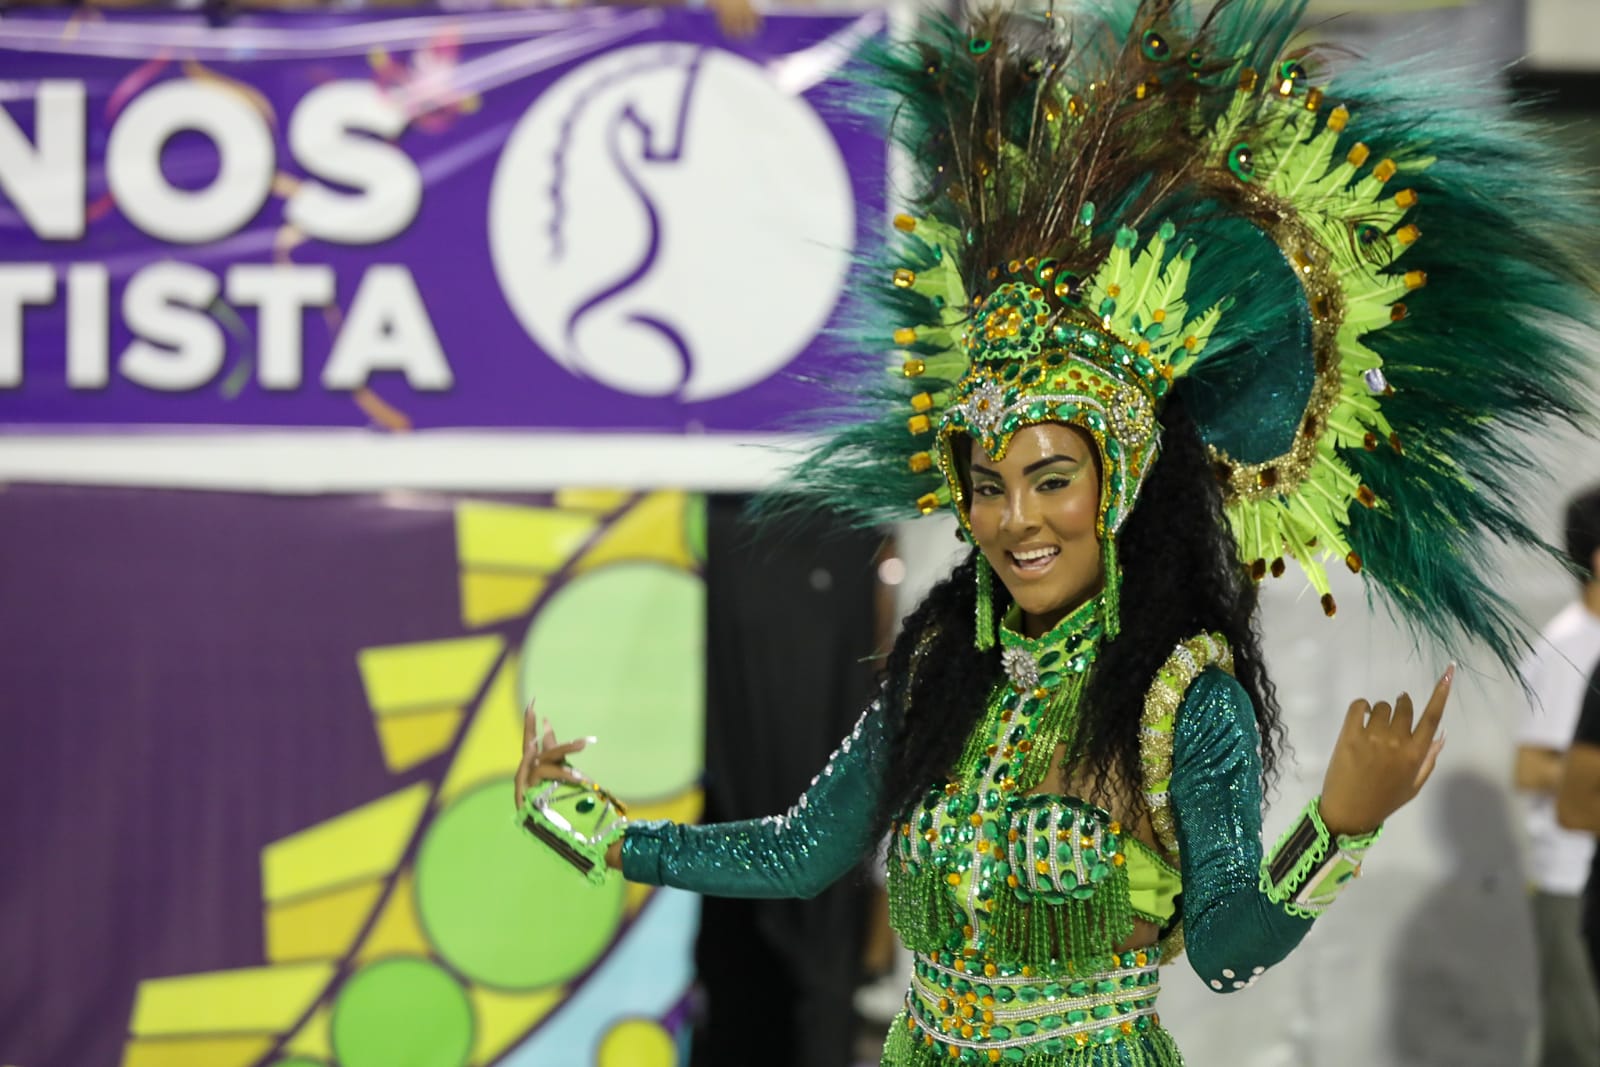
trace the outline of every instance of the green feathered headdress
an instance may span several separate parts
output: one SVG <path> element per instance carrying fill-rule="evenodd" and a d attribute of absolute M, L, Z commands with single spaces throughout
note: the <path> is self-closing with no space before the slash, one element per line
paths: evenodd
<path fill-rule="evenodd" d="M 1168 395 L 1182 395 L 1211 451 L 1243 562 L 1258 581 L 1296 559 L 1332 615 L 1327 565 L 1361 571 L 1407 622 L 1450 643 L 1465 632 L 1511 664 L 1520 640 L 1513 610 L 1482 569 L 1487 539 L 1539 545 L 1516 501 L 1530 464 L 1515 446 L 1517 432 L 1577 419 L 1584 408 L 1596 291 L 1574 248 L 1597 228 L 1589 198 L 1543 130 L 1517 116 L 1490 80 L 1445 74 L 1426 58 L 1399 67 L 1352 61 L 1330 75 L 1313 49 L 1293 47 L 1304 0 L 1222 2 L 1202 19 L 1174 0 L 1122 0 L 1071 19 L 1008 13 L 924 23 L 914 41 L 883 46 L 869 58 L 868 94 L 911 161 L 916 183 L 885 255 L 857 283 L 861 375 L 842 384 L 861 406 L 794 475 L 787 492 L 873 523 L 951 507 L 967 521 L 951 444 L 974 436 L 998 457 L 1018 427 L 1048 420 L 1089 429 L 1103 460 L 1102 535 L 1113 538 L 1159 448 L 1158 411 Z"/>

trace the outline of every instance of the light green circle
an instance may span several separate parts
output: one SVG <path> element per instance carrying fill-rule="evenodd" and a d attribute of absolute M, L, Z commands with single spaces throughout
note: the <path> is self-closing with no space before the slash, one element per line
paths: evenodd
<path fill-rule="evenodd" d="M 625 882 L 614 876 L 594 886 L 556 854 L 517 826 L 511 802 L 512 786 L 510 778 L 490 782 L 459 799 L 436 818 L 420 846 L 416 866 L 416 897 L 421 923 L 439 953 L 455 968 L 478 983 L 508 990 L 531 990 L 561 982 L 586 969 L 610 942 L 621 919 Z"/>
<path fill-rule="evenodd" d="M 548 717 L 561 740 L 593 734 L 599 741 L 571 760 L 581 771 L 625 800 L 648 800 L 677 795 L 698 780 L 703 764 L 705 600 L 702 580 L 682 570 L 654 563 L 624 563 L 604 567 L 579 577 L 558 591 L 535 617 L 525 642 L 521 666 L 521 704 L 536 698 L 539 715 Z"/>
<path fill-rule="evenodd" d="M 473 1039 L 473 1011 L 466 993 L 454 978 L 432 961 L 410 957 L 381 960 L 358 971 L 344 984 L 335 1003 L 331 1025 L 333 1051 L 341 1067 L 463 1067 L 469 1057 Z"/>

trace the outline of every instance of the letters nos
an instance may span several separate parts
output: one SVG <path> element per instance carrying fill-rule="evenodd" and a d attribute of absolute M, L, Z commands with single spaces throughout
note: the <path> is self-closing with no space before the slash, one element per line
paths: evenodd
<path fill-rule="evenodd" d="M 228 88 L 192 79 L 160 83 L 132 100 L 118 116 L 107 141 L 104 164 L 109 192 L 124 217 L 149 238 L 175 245 L 203 245 L 234 236 L 256 218 L 272 191 L 279 167 L 273 129 L 248 101 Z M 208 309 L 218 300 L 257 310 L 257 382 L 267 390 L 289 390 L 302 385 L 303 312 L 335 303 L 337 282 L 333 267 L 319 264 L 232 264 L 221 276 L 200 266 L 168 258 L 142 267 L 129 277 L 121 296 L 121 320 L 134 337 L 115 358 L 116 374 L 152 390 L 183 391 L 205 386 L 221 372 L 226 357 L 226 337 Z M 368 81 L 334 81 L 311 89 L 293 109 L 286 132 L 289 155 L 308 176 L 291 182 L 283 218 L 308 238 L 344 245 L 366 245 L 392 238 L 410 226 L 421 204 L 422 178 L 413 160 L 391 140 L 405 128 L 408 117 Z M 40 240 L 80 241 L 86 226 L 86 94 L 81 81 L 52 80 L 39 83 L 34 97 L 35 129 L 31 141 L 5 108 L 0 108 L 0 199 L 9 203 Z M 448 390 L 454 378 L 414 280 L 405 265 L 376 263 L 364 270 L 319 378 L 324 389 L 357 389 L 377 370 L 400 371 L 416 390 Z M 110 381 L 110 270 L 99 261 L 63 264 L 0 262 L 0 388 L 19 388 L 24 382 L 24 309 L 67 302 L 66 363 L 69 388 L 98 390 Z M 180 131 L 195 131 L 213 142 L 219 171 L 203 189 L 176 188 L 162 174 L 161 153 L 168 140 Z"/>

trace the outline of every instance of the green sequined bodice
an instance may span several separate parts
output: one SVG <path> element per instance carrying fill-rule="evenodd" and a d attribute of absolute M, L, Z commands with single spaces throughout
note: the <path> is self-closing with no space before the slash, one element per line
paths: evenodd
<path fill-rule="evenodd" d="M 910 821 L 898 828 L 888 865 L 891 922 L 918 959 L 900 1039 L 901 1053 L 1019 1061 L 1030 1055 L 1054 1055 L 1152 1030 L 1158 954 L 1155 950 L 1115 951 L 1134 931 L 1123 830 L 1107 811 L 1077 797 L 1031 793 L 1046 779 L 1059 744 L 1073 741 L 1079 697 L 1102 638 L 1098 599 L 1089 601 L 1041 638 L 1028 640 L 1016 632 L 1013 618 L 1001 630 L 1005 679 L 998 684 L 949 781 L 931 791 Z"/>
<path fill-rule="evenodd" d="M 1121 828 L 1104 810 L 1074 798 L 1028 794 L 1046 778 L 1059 743 L 1072 741 L 1078 698 L 1102 637 L 1098 601 L 1092 599 L 1039 639 L 1023 638 L 1009 619 L 1001 631 L 1005 679 L 998 684 L 949 781 L 930 792 L 911 821 L 899 827 L 890 863 L 891 916 L 907 946 L 924 953 L 946 953 L 999 965 L 1105 962 L 1115 943 L 1131 932 Z"/>

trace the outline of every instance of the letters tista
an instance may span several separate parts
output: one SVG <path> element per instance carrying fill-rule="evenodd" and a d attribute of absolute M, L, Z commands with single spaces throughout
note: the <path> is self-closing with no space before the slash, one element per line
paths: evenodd
<path fill-rule="evenodd" d="M 254 219 L 274 189 L 285 195 L 284 221 L 306 238 L 342 245 L 368 245 L 394 237 L 411 225 L 421 203 L 422 177 L 414 161 L 392 141 L 408 124 L 405 111 L 369 81 L 334 81 L 313 88 L 296 105 L 287 128 L 288 153 L 310 177 L 285 179 L 278 171 L 273 129 L 247 100 L 227 88 L 195 80 L 174 80 L 149 89 L 130 102 L 111 127 L 104 158 L 107 186 L 119 212 L 151 239 L 177 246 L 209 244 L 235 235 Z M 218 300 L 256 310 L 256 377 L 264 390 L 296 390 L 303 381 L 303 312 L 335 305 L 339 280 L 333 266 L 311 263 L 234 263 L 218 273 L 169 257 L 134 270 L 122 291 L 121 319 L 134 338 L 113 358 L 110 345 L 111 272 L 104 262 L 40 263 L 0 262 L 0 389 L 20 388 L 25 379 L 24 311 L 66 300 L 66 375 L 70 389 L 105 388 L 113 373 L 152 390 L 179 392 L 204 387 L 224 369 L 226 337 L 210 310 Z M 0 202 L 8 201 L 40 241 L 71 242 L 83 239 L 86 222 L 86 92 L 79 80 L 45 80 L 35 86 L 33 138 L 0 106 Z M 329 390 L 359 389 L 374 371 L 400 371 L 414 390 L 443 391 L 453 385 L 453 374 L 409 268 L 396 262 L 367 265 L 336 329 L 319 384 Z M 175 187 L 162 172 L 161 154 L 170 137 L 191 130 L 211 140 L 219 161 L 217 174 L 202 190 Z"/>

